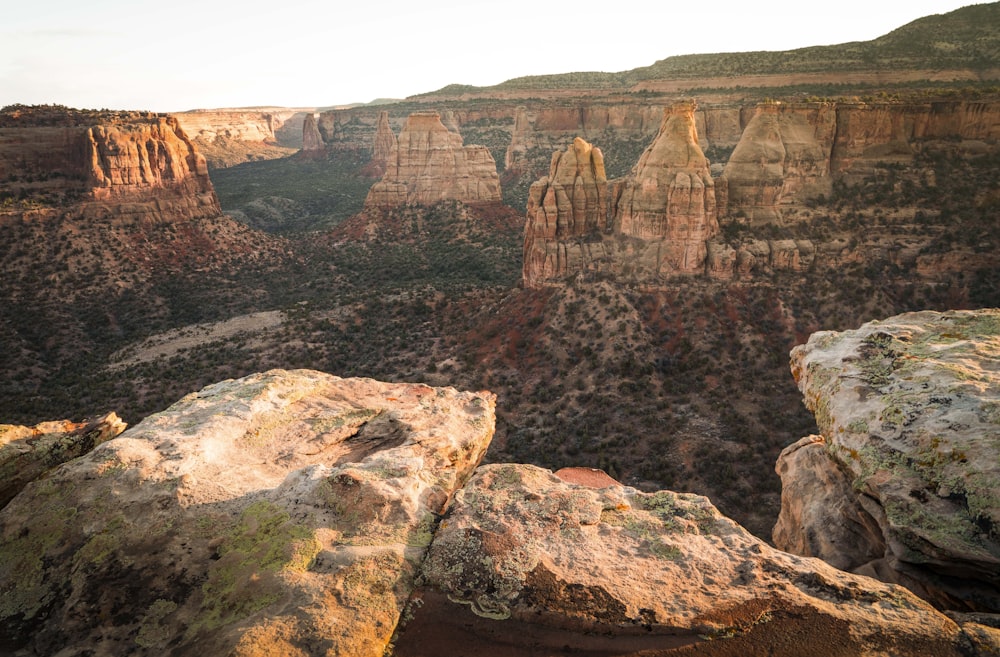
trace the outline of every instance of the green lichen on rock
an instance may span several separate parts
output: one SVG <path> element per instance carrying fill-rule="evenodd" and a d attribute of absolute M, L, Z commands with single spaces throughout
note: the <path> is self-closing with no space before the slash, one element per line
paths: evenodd
<path fill-rule="evenodd" d="M 45 563 L 66 540 L 67 531 L 79 511 L 71 499 L 71 491 L 46 480 L 39 483 L 34 495 L 37 504 L 30 528 L 14 536 L 4 537 L 0 543 L 0 571 L 3 575 L 2 580 L 9 584 L 0 591 L 0 619 L 21 615 L 25 619 L 32 618 L 51 601 L 56 594 L 45 581 Z"/>
<path fill-rule="evenodd" d="M 172 629 L 163 622 L 165 618 L 176 610 L 178 606 L 175 602 L 163 599 L 157 599 L 149 607 L 140 624 L 135 641 L 138 646 L 145 648 L 163 648 L 172 637 Z"/>
<path fill-rule="evenodd" d="M 217 550 L 218 557 L 209 569 L 208 578 L 202 588 L 203 599 L 199 616 L 188 632 L 189 636 L 243 619 L 281 599 L 283 590 L 274 579 L 281 570 L 306 571 L 320 548 L 311 530 L 292 520 L 285 510 L 271 502 L 263 500 L 252 504 L 243 511 L 238 521 L 226 532 Z"/>

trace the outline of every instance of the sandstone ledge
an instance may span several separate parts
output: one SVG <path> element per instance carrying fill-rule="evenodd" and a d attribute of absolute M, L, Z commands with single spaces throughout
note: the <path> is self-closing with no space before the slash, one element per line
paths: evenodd
<path fill-rule="evenodd" d="M 904 314 L 840 333 L 820 332 L 792 352 L 792 371 L 822 433 L 822 440 L 786 449 L 777 466 L 785 487 L 800 487 L 807 481 L 833 481 L 830 486 L 814 487 L 814 499 L 784 506 L 775 537 L 779 547 L 802 551 L 890 581 L 900 581 L 944 608 L 1000 612 L 1000 460 L 1000 309 L 974 311 L 926 312 Z M 842 533 L 834 537 L 844 513 L 879 531 L 868 541 Z M 808 459 L 796 455 L 800 451 L 813 452 Z"/>

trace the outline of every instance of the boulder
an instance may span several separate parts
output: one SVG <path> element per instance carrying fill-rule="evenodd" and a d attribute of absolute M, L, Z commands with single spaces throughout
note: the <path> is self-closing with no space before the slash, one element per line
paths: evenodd
<path fill-rule="evenodd" d="M 21 655 L 84 654 L 173 655 L 383 655 L 437 521 L 454 490 L 462 485 L 482 456 L 494 431 L 494 395 L 412 384 L 388 384 L 366 379 L 344 379 L 318 372 L 277 370 L 207 386 L 28 486 L 0 512 L 0 653 Z"/>
<path fill-rule="evenodd" d="M 785 451 L 778 464 L 784 488 L 789 490 L 774 537 L 778 547 L 812 555 L 894 582 L 902 583 L 943 608 L 1000 612 L 1000 459 L 1000 309 L 975 311 L 924 312 L 904 314 L 844 332 L 820 332 L 792 351 L 792 371 L 823 436 L 822 441 Z M 806 500 L 797 492 L 816 488 Z M 812 453 L 806 458 L 796 454 L 804 449 Z M 845 517 L 855 528 L 844 527 Z"/>
<path fill-rule="evenodd" d="M 967 639 L 957 624 L 905 589 L 839 571 L 820 560 L 778 552 L 724 516 L 704 497 L 667 491 L 643 493 L 604 478 L 571 474 L 563 479 L 532 465 L 497 464 L 481 467 L 456 499 L 433 541 L 421 573 L 423 585 L 414 595 L 411 618 L 396 638 L 395 656 L 468 653 L 518 655 L 581 652 L 588 654 L 661 654 L 673 649 L 688 655 L 800 654 L 804 645 L 823 645 L 823 655 L 959 655 Z"/>

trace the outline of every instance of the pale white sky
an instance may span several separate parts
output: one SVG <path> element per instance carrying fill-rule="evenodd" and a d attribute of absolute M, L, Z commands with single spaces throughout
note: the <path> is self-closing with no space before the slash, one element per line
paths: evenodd
<path fill-rule="evenodd" d="M 269 105 L 296 107 L 325 106 L 427 92 L 451 83 L 492 85 L 517 76 L 578 71 L 623 71 L 678 54 L 789 49 L 873 39 L 922 16 L 950 12 L 975 0 L 841 0 L 837 2 L 721 0 L 680 2 L 637 0 L 603 3 L 515 0 L 485 3 L 480 0 L 385 0 L 344 2 L 335 0 L 0 0 L 0 104 L 59 104 L 82 108 L 143 109 L 158 111 Z"/>

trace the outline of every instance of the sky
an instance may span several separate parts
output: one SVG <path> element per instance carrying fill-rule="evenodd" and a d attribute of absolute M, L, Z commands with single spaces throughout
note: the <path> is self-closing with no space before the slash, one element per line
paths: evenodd
<path fill-rule="evenodd" d="M 456 83 L 488 86 L 518 76 L 583 71 L 621 71 L 648 65 L 671 55 L 787 49 L 873 39 L 916 19 L 974 4 L 973 0 L 841 0 L 834 2 L 717 0 L 682 4 L 665 0 L 603 3 L 515 0 L 488 3 L 481 0 L 362 0 L 348 3 L 338 0 L 0 0 L 0 107 L 12 104 L 58 104 L 79 108 L 135 109 L 169 112 L 197 109 L 263 106 L 322 107 L 387 98 L 400 98 Z"/>

